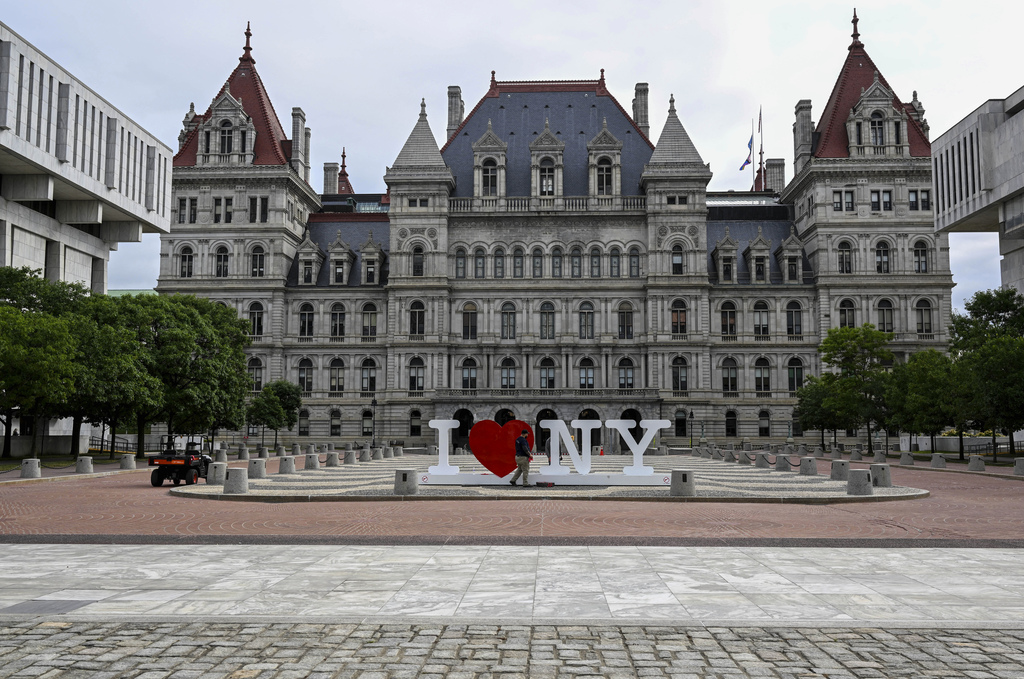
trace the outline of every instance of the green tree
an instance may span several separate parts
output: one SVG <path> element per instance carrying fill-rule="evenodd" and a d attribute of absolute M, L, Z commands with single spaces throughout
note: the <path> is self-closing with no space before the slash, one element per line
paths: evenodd
<path fill-rule="evenodd" d="M 264 430 L 268 426 L 275 431 L 275 446 L 277 442 L 277 431 L 286 424 L 286 414 L 274 392 L 265 388 L 251 400 L 246 410 L 246 419 L 249 425 L 259 426 Z"/>
<path fill-rule="evenodd" d="M 1013 288 L 979 291 L 964 303 L 966 314 L 953 313 L 951 324 L 951 348 L 956 356 L 963 355 L 979 348 L 992 338 L 1000 336 L 1024 337 L 1024 296 Z"/>
<path fill-rule="evenodd" d="M 819 430 L 821 434 L 821 446 L 825 446 L 825 430 L 834 430 L 843 425 L 836 413 L 826 406 L 826 400 L 832 392 L 837 375 L 831 373 L 827 373 L 819 377 L 811 376 L 806 379 L 803 386 L 797 392 L 798 404 L 796 410 L 796 414 L 802 428 L 808 430 Z"/>
<path fill-rule="evenodd" d="M 290 430 L 294 427 L 298 420 L 298 415 L 302 404 L 301 391 L 298 385 L 284 380 L 276 380 L 265 385 L 264 390 L 268 390 L 276 396 L 285 414 L 284 426 Z"/>
<path fill-rule="evenodd" d="M 61 281 L 48 281 L 41 276 L 41 271 L 28 268 L 0 267 L 0 305 L 9 306 L 24 311 L 33 311 L 45 313 L 54 316 L 61 316 L 77 311 L 80 303 L 90 295 L 89 290 L 80 284 Z"/>
<path fill-rule="evenodd" d="M 950 357 L 932 349 L 913 354 L 906 363 L 895 367 L 885 398 L 893 410 L 893 421 L 903 430 L 930 436 L 932 452 L 936 451 L 935 436 L 954 421 L 955 415 L 953 396 L 953 364 Z"/>

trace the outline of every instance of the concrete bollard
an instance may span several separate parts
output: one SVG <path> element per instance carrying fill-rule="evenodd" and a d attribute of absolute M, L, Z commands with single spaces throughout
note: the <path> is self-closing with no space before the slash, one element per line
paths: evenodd
<path fill-rule="evenodd" d="M 849 470 L 847 482 L 847 495 L 856 496 L 860 496 L 873 495 L 873 488 L 870 470 L 861 469 Z"/>
<path fill-rule="evenodd" d="M 400 446 L 398 446 L 394 448 L 394 457 L 398 458 L 404 456 L 404 447 Z"/>
<path fill-rule="evenodd" d="M 910 451 L 901 453 L 899 464 L 904 465 L 913 466 L 915 462 L 913 454 Z"/>
<path fill-rule="evenodd" d="M 315 444 L 307 444 L 305 454 L 308 455 L 316 454 L 318 452 Z"/>
<path fill-rule="evenodd" d="M 671 472 L 670 496 L 690 497 L 695 496 L 695 482 L 694 473 L 689 470 L 672 469 Z"/>
<path fill-rule="evenodd" d="M 791 471 L 791 465 L 788 456 L 782 455 L 776 456 L 775 467 L 774 467 L 776 471 L 783 471 L 787 472 Z"/>
<path fill-rule="evenodd" d="M 264 446 L 260 446 L 258 450 L 258 457 L 264 460 L 270 458 L 269 452 L 269 448 Z"/>
<path fill-rule="evenodd" d="M 266 479 L 266 459 L 260 458 L 255 458 L 248 461 L 248 478 L 253 479 Z"/>
<path fill-rule="evenodd" d="M 335 444 L 332 442 L 328 442 L 326 445 L 326 451 L 329 452 L 333 452 L 335 449 Z"/>
<path fill-rule="evenodd" d="M 869 468 L 871 475 L 872 485 L 875 487 L 892 487 L 890 465 L 885 463 L 880 464 L 871 464 Z"/>
<path fill-rule="evenodd" d="M 339 453 L 334 451 L 328 451 L 326 459 L 326 467 L 340 467 L 339 457 Z"/>
<path fill-rule="evenodd" d="M 701 452 L 701 457 L 705 459 L 713 459 L 713 449 L 705 447 Z"/>
<path fill-rule="evenodd" d="M 465 452 L 463 448 L 461 447 L 456 447 L 454 451 L 454 455 L 459 456 L 463 455 Z"/>
<path fill-rule="evenodd" d="M 120 457 L 120 470 L 136 470 L 136 462 L 134 454 L 122 454 Z"/>
<path fill-rule="evenodd" d="M 802 458 L 801 457 L 799 475 L 817 476 L 817 467 L 816 458 L 810 457 Z"/>
<path fill-rule="evenodd" d="M 938 453 L 933 453 L 931 459 L 930 468 L 946 468 L 946 459 L 942 454 Z"/>
<path fill-rule="evenodd" d="M 825 454 L 823 448 L 820 446 L 816 446 L 814 450 L 813 456 L 816 458 L 824 458 Z"/>
<path fill-rule="evenodd" d="M 831 460 L 843 460 L 843 454 L 842 450 L 838 448 L 834 448 L 831 453 Z"/>
<path fill-rule="evenodd" d="M 347 442 L 346 441 L 344 450 L 346 451 L 353 450 L 354 446 L 353 442 Z"/>
<path fill-rule="evenodd" d="M 741 465 L 750 465 L 753 457 L 753 453 L 745 450 L 737 453 L 737 463 Z"/>
<path fill-rule="evenodd" d="M 244 494 L 248 492 L 248 470 L 244 468 L 228 468 L 226 474 L 224 486 L 224 494 Z"/>
<path fill-rule="evenodd" d="M 355 464 L 357 460 L 357 455 L 356 451 L 351 449 L 344 450 L 344 464 Z"/>
<path fill-rule="evenodd" d="M 394 495 L 416 495 L 418 491 L 418 473 L 413 469 L 395 469 Z"/>
<path fill-rule="evenodd" d="M 849 460 L 852 461 L 861 461 L 863 458 L 862 452 L 858 446 L 851 452 Z"/>
<path fill-rule="evenodd" d="M 319 469 L 320 465 L 319 454 L 315 452 L 309 453 L 305 454 L 304 470 L 312 470 Z"/>
<path fill-rule="evenodd" d="M 878 464 L 885 464 L 887 460 L 887 456 L 885 450 L 879 450 L 874 453 L 873 463 Z"/>
<path fill-rule="evenodd" d="M 727 450 L 724 454 L 723 460 L 726 462 L 736 462 L 737 458 L 733 451 Z"/>
<path fill-rule="evenodd" d="M 848 480 L 850 472 L 849 461 L 843 460 L 833 460 L 831 464 L 830 479 L 840 481 Z"/>
<path fill-rule="evenodd" d="M 388 459 L 394 458 L 394 449 L 389 446 L 383 448 L 383 453 L 382 457 Z"/>
<path fill-rule="evenodd" d="M 93 473 L 93 461 L 92 457 L 86 456 L 80 456 L 76 462 L 76 473 Z"/>
<path fill-rule="evenodd" d="M 245 447 L 239 448 L 238 456 L 238 460 L 249 460 L 250 458 L 249 450 Z"/>
<path fill-rule="evenodd" d="M 371 452 L 371 456 L 372 460 L 383 460 L 383 452 L 381 448 L 373 448 Z"/>
<path fill-rule="evenodd" d="M 1019 458 L 1015 458 L 1015 462 L 1014 466 L 1013 475 L 1024 476 L 1024 457 Z"/>
<path fill-rule="evenodd" d="M 359 458 L 358 458 L 360 462 L 368 462 L 372 460 L 371 454 L 371 450 L 364 448 L 359 451 Z"/>
<path fill-rule="evenodd" d="M 801 457 L 807 456 L 808 450 L 807 452 L 807 447 L 805 444 L 801 444 L 796 448 L 795 454 Z"/>
<path fill-rule="evenodd" d="M 723 460 L 726 454 L 730 455 L 734 455 L 734 450 L 730 449 L 724 453 L 714 448 L 711 452 L 711 458 L 717 460 Z"/>
<path fill-rule="evenodd" d="M 972 455 L 969 459 L 967 470 L 970 471 L 985 471 L 985 463 L 982 456 L 976 455 Z"/>
<path fill-rule="evenodd" d="M 286 450 L 284 444 L 280 444 L 276 446 L 275 451 L 277 457 L 284 457 L 286 454 Z"/>
<path fill-rule="evenodd" d="M 207 472 L 207 485 L 212 484 L 223 485 L 225 482 L 227 466 L 227 462 L 213 462 L 210 466 Z"/>
<path fill-rule="evenodd" d="M 227 463 L 227 451 L 224 449 L 218 449 L 215 453 L 215 462 L 220 463 Z"/>
<path fill-rule="evenodd" d="M 297 456 L 302 454 L 301 451 L 301 445 L 297 443 L 293 443 L 292 448 L 292 456 Z"/>
<path fill-rule="evenodd" d="M 771 464 L 768 458 L 768 454 L 763 452 L 758 452 L 755 457 L 756 457 L 754 466 L 757 468 L 763 468 L 767 469 L 771 468 Z"/>
<path fill-rule="evenodd" d="M 279 474 L 292 474 L 296 473 L 295 462 L 295 456 L 284 456 L 280 459 L 279 466 Z"/>
<path fill-rule="evenodd" d="M 21 462 L 20 478 L 40 478 L 41 476 L 40 460 L 32 458 L 33 459 L 23 459 Z"/>
<path fill-rule="evenodd" d="M 437 456 L 438 454 L 438 447 L 435 445 L 430 445 L 428 450 L 429 454 L 433 456 Z"/>

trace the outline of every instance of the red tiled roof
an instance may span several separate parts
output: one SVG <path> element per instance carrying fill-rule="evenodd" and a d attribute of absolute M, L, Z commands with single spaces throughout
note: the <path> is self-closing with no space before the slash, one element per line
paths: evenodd
<path fill-rule="evenodd" d="M 347 195 L 356 193 L 353 188 L 349 179 L 346 167 L 346 154 L 345 149 L 343 146 L 342 161 L 339 174 L 338 195 Z"/>
<path fill-rule="evenodd" d="M 893 91 L 860 42 L 855 23 L 854 39 L 849 48 L 849 52 L 816 129 L 819 140 L 813 156 L 821 158 L 849 158 L 849 138 L 846 127 L 846 122 L 850 112 L 860 99 L 862 89 L 866 90 L 873 84 L 876 71 L 880 84 Z M 907 131 L 911 157 L 931 157 L 930 144 L 919 123 L 911 116 L 908 120 Z M 892 107 L 910 113 L 914 112 L 913 107 L 902 103 L 894 93 Z"/>
<path fill-rule="evenodd" d="M 255 128 L 254 165 L 287 165 L 291 149 L 291 143 L 287 138 L 260 77 L 255 67 L 255 60 L 251 57 L 249 39 L 252 33 L 246 28 L 246 43 L 243 54 L 239 59 L 239 63 L 216 96 L 214 101 L 227 91 L 236 99 L 240 99 L 244 111 L 251 118 Z M 173 165 L 177 167 L 196 166 L 199 144 L 199 131 L 197 126 L 189 134 L 181 150 L 174 156 Z M 212 114 L 212 106 L 198 118 L 204 121 L 209 120 Z"/>

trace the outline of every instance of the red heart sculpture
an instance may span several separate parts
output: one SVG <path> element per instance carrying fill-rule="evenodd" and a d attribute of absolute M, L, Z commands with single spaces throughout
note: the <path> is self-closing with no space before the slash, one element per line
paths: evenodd
<path fill-rule="evenodd" d="M 497 476 L 503 477 L 513 472 L 517 467 L 515 460 L 515 441 L 523 430 L 527 430 L 527 440 L 532 450 L 534 439 L 532 429 L 527 423 L 517 420 L 509 421 L 502 427 L 492 420 L 481 420 L 472 427 L 469 437 L 469 446 L 476 459 L 488 470 Z"/>

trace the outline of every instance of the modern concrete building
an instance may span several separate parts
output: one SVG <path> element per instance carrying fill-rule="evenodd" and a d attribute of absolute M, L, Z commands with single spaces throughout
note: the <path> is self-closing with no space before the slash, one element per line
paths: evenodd
<path fill-rule="evenodd" d="M 46 279 L 78 282 L 97 292 L 106 292 L 108 254 L 122 242 L 139 242 L 142 233 L 167 233 L 170 220 L 171 149 L 4 24 L 0 23 L 0 266 L 28 267 L 41 270 Z"/>
<path fill-rule="evenodd" d="M 936 208 L 935 233 L 966 232 L 997 232 L 999 236 L 1001 282 L 1004 287 L 1013 287 L 1024 294 L 1024 86 L 1005 99 L 993 99 L 986 102 L 933 142 L 933 177 Z"/>

